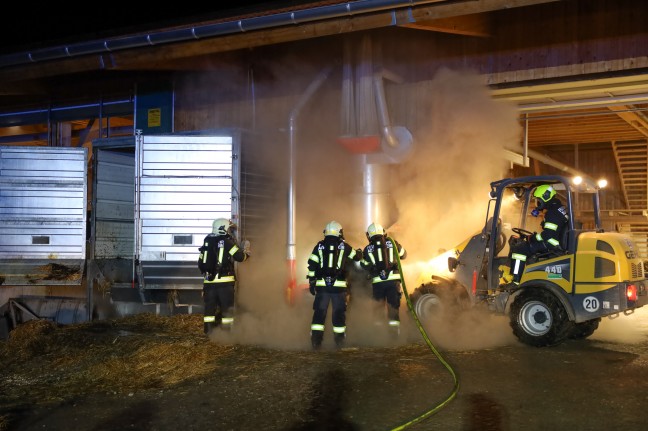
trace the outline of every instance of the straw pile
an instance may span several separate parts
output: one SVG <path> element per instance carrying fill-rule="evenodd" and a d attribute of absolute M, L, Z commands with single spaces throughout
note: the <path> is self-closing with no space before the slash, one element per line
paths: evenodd
<path fill-rule="evenodd" d="M 202 315 L 179 315 L 171 317 L 164 317 L 151 314 L 139 314 L 127 318 L 59 327 L 53 322 L 45 320 L 33 320 L 22 324 L 10 332 L 9 340 L 0 344 L 0 404 L 8 407 L 33 402 L 59 402 L 78 395 L 96 392 L 115 393 L 127 393 L 132 391 L 168 387 L 186 379 L 199 378 L 214 370 L 217 366 L 216 360 L 231 353 L 235 346 L 220 346 L 209 342 L 202 332 Z M 0 431 L 4 419 L 0 415 Z"/>

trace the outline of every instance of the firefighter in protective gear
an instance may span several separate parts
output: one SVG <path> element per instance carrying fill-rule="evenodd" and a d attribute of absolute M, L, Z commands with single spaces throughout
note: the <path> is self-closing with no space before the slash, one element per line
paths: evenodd
<path fill-rule="evenodd" d="M 398 259 L 405 259 L 407 254 L 405 249 L 396 241 L 388 237 L 383 227 L 377 223 L 371 223 L 367 229 L 366 234 L 369 244 L 363 249 L 363 259 L 360 266 L 366 270 L 372 283 L 372 296 L 377 305 L 375 310 L 377 322 L 382 322 L 385 317 L 385 305 L 387 308 L 387 323 L 397 337 L 400 331 L 399 307 L 402 295 L 401 286 L 401 275 L 399 270 Z"/>
<path fill-rule="evenodd" d="M 229 219 L 219 218 L 212 223 L 212 232 L 203 239 L 203 246 L 199 248 L 198 266 L 204 278 L 203 285 L 204 315 L 204 332 L 209 335 L 215 327 L 219 327 L 225 330 L 230 330 L 234 322 L 235 288 L 236 281 L 235 262 L 244 262 L 249 256 L 249 241 L 243 249 L 237 244 L 234 235 L 236 227 Z"/>
<path fill-rule="evenodd" d="M 311 339 L 312 347 L 316 350 L 320 348 L 324 337 L 325 324 L 329 303 L 332 305 L 332 323 L 335 343 L 338 348 L 343 348 L 346 335 L 346 316 L 348 287 L 347 283 L 348 265 L 361 260 L 362 254 L 361 249 L 356 250 L 344 240 L 342 225 L 335 221 L 331 221 L 324 228 L 324 239 L 317 243 L 308 259 L 308 271 L 309 289 L 311 294 L 315 296 L 313 304 L 313 315 L 311 325 Z"/>
<path fill-rule="evenodd" d="M 534 190 L 533 195 L 537 200 L 537 207 L 530 213 L 536 217 L 543 214 L 542 231 L 524 238 L 511 246 L 510 257 L 512 263 L 511 268 L 512 278 L 512 282 L 503 287 L 504 290 L 514 289 L 519 285 L 526 263 L 528 257 L 535 254 L 553 250 L 559 251 L 564 249 L 565 245 L 559 243 L 562 237 L 569 220 L 569 216 L 567 210 L 556 195 L 555 189 L 550 185 L 540 185 Z"/>

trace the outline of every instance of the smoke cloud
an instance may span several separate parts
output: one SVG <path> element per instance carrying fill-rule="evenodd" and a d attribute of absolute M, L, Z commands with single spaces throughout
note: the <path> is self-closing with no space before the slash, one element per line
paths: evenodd
<path fill-rule="evenodd" d="M 490 182 L 502 178 L 508 169 L 503 159 L 503 148 L 518 142 L 520 134 L 515 107 L 492 100 L 482 78 L 474 72 L 442 69 L 424 91 L 410 91 L 411 103 L 419 108 L 410 128 L 414 141 L 410 154 L 403 161 L 391 165 L 391 195 L 397 208 L 398 219 L 391 226 L 381 220 L 390 234 L 407 249 L 408 257 L 403 262 L 405 285 L 410 295 L 421 282 L 421 268 L 441 250 L 452 248 L 483 226 Z M 353 228 L 364 215 L 351 196 L 362 177 L 361 159 L 334 143 L 340 129 L 330 126 L 339 122 L 338 112 L 326 112 L 327 100 L 320 100 L 314 105 L 304 109 L 298 124 L 306 125 L 299 129 L 296 159 L 296 257 L 294 262 L 287 261 L 285 222 L 287 218 L 285 196 L 277 196 L 277 205 L 266 223 L 277 228 L 268 230 L 262 241 L 252 244 L 252 258 L 239 266 L 239 276 L 237 320 L 232 333 L 215 332 L 214 341 L 245 343 L 284 349 L 310 349 L 310 324 L 313 298 L 308 291 L 306 281 L 307 260 L 326 223 L 334 219 L 343 225 L 347 241 L 355 248 L 363 248 L 366 244 L 363 231 Z M 401 307 L 401 336 L 395 341 L 387 331 L 385 313 L 371 298 L 371 286 L 362 272 L 354 270 L 347 316 L 347 345 L 352 347 L 373 346 L 389 346 L 422 341 L 420 329 L 410 314 L 404 296 Z M 450 349 L 475 349 L 515 342 L 505 317 L 473 312 L 449 324 L 442 322 L 425 322 L 422 327 L 439 347 Z M 288 306 L 285 294 L 290 278 L 290 266 L 293 262 L 297 283 L 293 290 L 293 304 Z M 333 346 L 329 308 L 324 347 Z M 280 168 L 286 170 L 287 161 Z"/>

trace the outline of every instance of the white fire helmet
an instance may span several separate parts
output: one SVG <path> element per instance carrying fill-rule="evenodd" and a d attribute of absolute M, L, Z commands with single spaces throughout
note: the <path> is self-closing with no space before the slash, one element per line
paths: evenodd
<path fill-rule="evenodd" d="M 336 221 L 330 221 L 325 227 L 324 232 L 323 230 L 324 236 L 331 236 L 342 237 L 343 235 L 343 229 L 341 225 L 341 224 Z"/>
<path fill-rule="evenodd" d="M 374 222 L 368 226 L 366 234 L 368 239 L 371 239 L 373 236 L 378 235 L 384 235 L 385 231 L 382 225 L 379 224 Z"/>
<path fill-rule="evenodd" d="M 236 226 L 231 220 L 224 218 L 214 219 L 212 226 L 212 234 L 223 235 L 231 234 L 232 230 L 236 228 Z"/>

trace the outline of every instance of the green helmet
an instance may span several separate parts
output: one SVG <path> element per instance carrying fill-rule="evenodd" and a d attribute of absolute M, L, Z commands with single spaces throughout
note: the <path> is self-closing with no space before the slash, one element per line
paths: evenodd
<path fill-rule="evenodd" d="M 551 185 L 540 185 L 534 190 L 533 196 L 538 199 L 545 203 L 552 199 L 555 196 L 556 192 Z"/>

